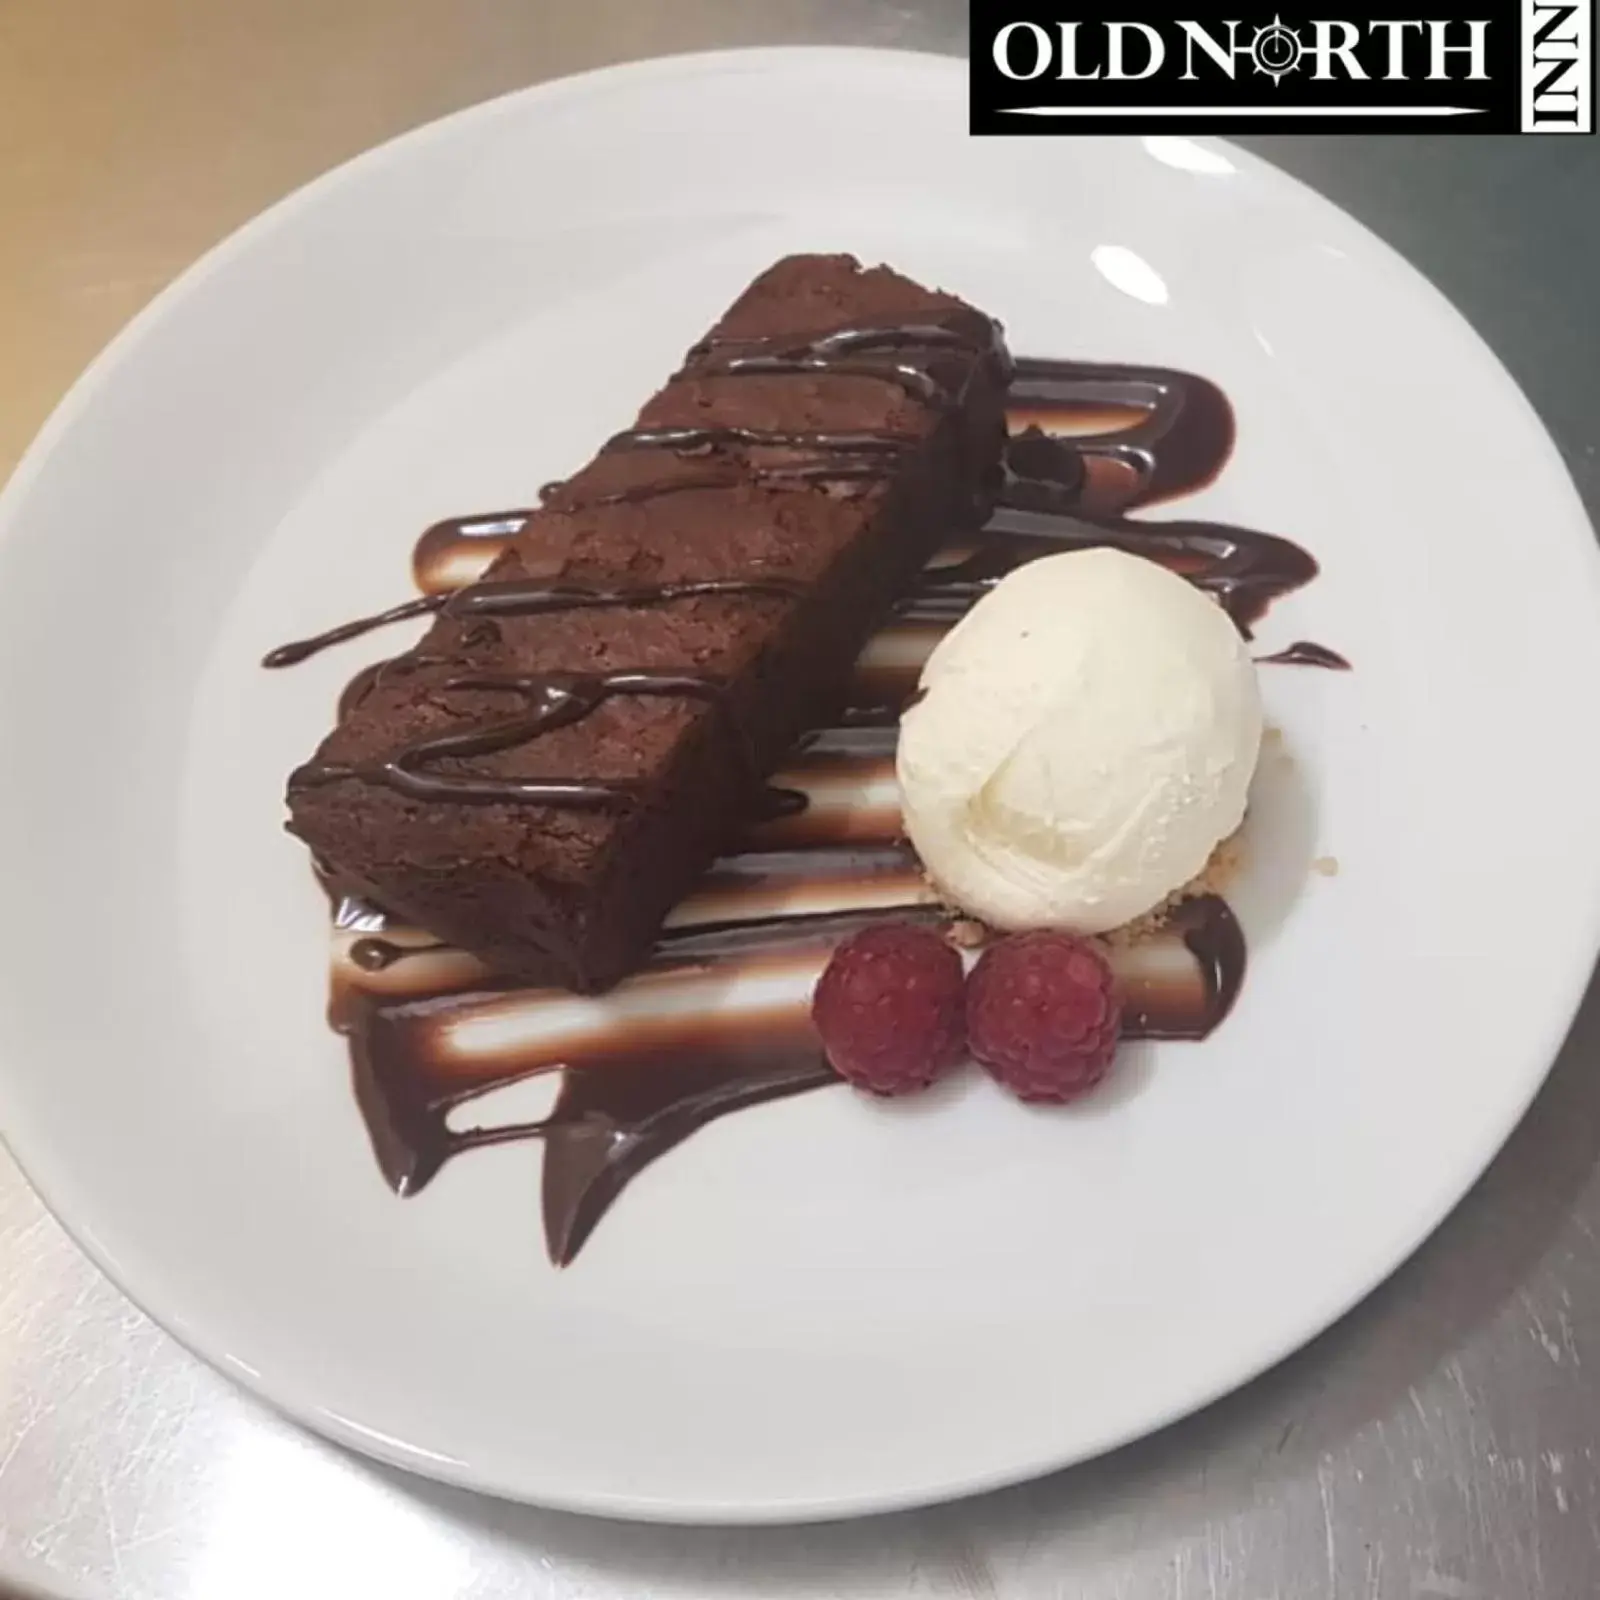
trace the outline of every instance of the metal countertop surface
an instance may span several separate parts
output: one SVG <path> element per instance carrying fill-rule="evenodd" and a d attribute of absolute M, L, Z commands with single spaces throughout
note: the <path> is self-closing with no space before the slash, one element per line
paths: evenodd
<path fill-rule="evenodd" d="M 1205 1413 L 1111 1457 L 1026 1487 L 950 1507 L 834 1527 L 734 1532 L 615 1525 L 488 1502 L 368 1464 L 281 1421 L 181 1351 L 97 1274 L 0 1156 L 0 1575 L 23 1593 L 97 1600 L 320 1600 L 371 1594 L 390 1600 L 607 1600 L 621 1596 L 1009 1600 L 1583 1600 L 1600 1585 L 1600 1000 L 1591 994 L 1548 1086 L 1491 1171 L 1435 1238 L 1365 1305 L 1283 1367 Z M 826 42 L 961 51 L 966 8 L 955 0 L 586 0 L 12 0 L 0 12 L 0 467 L 7 472 L 59 394 L 120 324 L 203 250 L 267 203 L 347 156 L 419 122 L 522 85 L 625 58 L 734 45 Z M 1258 138 L 1246 142 L 1345 206 L 1425 270 L 1477 326 L 1530 395 L 1564 452 L 1593 513 L 1600 504 L 1600 367 L 1588 300 L 1600 273 L 1600 142 L 1588 138 Z"/>

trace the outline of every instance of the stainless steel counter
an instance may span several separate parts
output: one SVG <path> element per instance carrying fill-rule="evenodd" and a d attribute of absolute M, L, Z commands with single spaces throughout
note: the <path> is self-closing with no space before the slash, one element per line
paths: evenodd
<path fill-rule="evenodd" d="M 723 1533 L 622 1527 L 512 1508 L 403 1478 L 298 1433 L 186 1356 L 103 1281 L 45 1214 L 9 1163 L 0 1164 L 0 1571 L 30 1593 L 122 1600 L 504 1597 L 952 1597 L 1013 1600 L 1345 1600 L 1580 1600 L 1600 1585 L 1600 999 L 1591 1000 L 1545 1094 L 1488 1177 L 1436 1238 L 1361 1310 L 1261 1383 L 1164 1435 L 1053 1480 L 956 1507 L 822 1530 Z M 959 50 L 966 28 L 960 0 L 671 0 L 12 0 L 0 7 L 0 468 L 7 469 L 56 397 L 100 344 L 169 277 L 238 222 L 317 171 L 407 126 L 518 85 L 629 56 L 739 44 L 827 41 Z M 1553 428 L 1593 509 L 1600 508 L 1600 374 L 1587 295 L 1600 274 L 1600 144 L 1493 138 L 1253 140 L 1255 147 L 1341 201 L 1433 275 L 1497 348 Z M 1490 472 L 1495 462 L 1417 462 L 1417 471 Z"/>

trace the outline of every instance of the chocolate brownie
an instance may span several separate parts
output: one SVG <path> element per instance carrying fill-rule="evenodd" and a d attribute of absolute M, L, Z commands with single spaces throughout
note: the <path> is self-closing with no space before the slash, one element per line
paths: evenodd
<path fill-rule="evenodd" d="M 452 598 L 418 646 L 384 666 L 289 785 L 290 824 L 339 883 L 519 977 L 590 992 L 610 986 L 642 960 L 669 910 L 764 801 L 763 781 L 804 728 L 828 720 L 861 646 L 941 543 L 986 515 L 999 475 L 1009 361 L 995 323 L 960 300 L 843 256 L 786 258 L 756 279 L 638 418 L 575 477 L 553 489 L 484 579 Z"/>

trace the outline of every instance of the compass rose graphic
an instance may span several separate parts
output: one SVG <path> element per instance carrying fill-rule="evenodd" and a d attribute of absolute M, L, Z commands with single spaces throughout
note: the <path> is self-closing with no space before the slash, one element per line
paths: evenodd
<path fill-rule="evenodd" d="M 1304 50 L 1301 40 L 1294 29 L 1282 23 L 1281 17 L 1275 14 L 1271 23 L 1255 30 L 1250 47 L 1250 54 L 1256 72 L 1271 77 L 1276 85 L 1284 76 L 1298 69 Z"/>

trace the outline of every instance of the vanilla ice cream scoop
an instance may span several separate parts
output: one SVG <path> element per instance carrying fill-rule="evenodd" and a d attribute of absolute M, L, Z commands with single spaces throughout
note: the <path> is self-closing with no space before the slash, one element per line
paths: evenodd
<path fill-rule="evenodd" d="M 1242 820 L 1262 733 L 1256 673 L 1243 639 L 1222 609 L 1182 579 L 1153 563 L 1109 548 L 1044 557 L 1005 576 L 935 648 L 921 675 L 922 696 L 903 718 L 896 762 L 907 832 L 934 884 L 960 908 L 998 929 L 1060 928 L 1090 935 L 1116 928 L 1152 909 L 1202 872 L 1215 848 Z"/>

